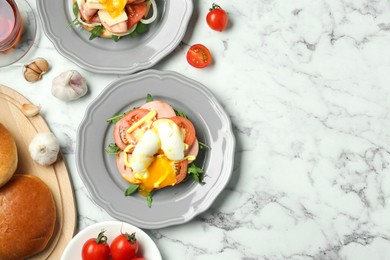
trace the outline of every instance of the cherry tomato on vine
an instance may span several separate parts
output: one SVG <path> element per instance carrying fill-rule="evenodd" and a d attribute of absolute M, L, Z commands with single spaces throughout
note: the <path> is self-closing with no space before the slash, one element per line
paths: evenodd
<path fill-rule="evenodd" d="M 214 3 L 213 3 L 211 8 L 210 8 L 206 18 L 207 23 L 211 29 L 222 32 L 224 30 L 225 30 L 228 24 L 228 16 L 226 12 L 218 5 Z"/>
<path fill-rule="evenodd" d="M 110 249 L 108 244 L 107 243 L 107 238 L 104 234 L 105 230 L 99 233 L 99 235 L 95 238 L 91 238 L 86 241 L 83 246 L 82 251 L 82 259 L 85 260 L 105 260 L 109 259 Z"/>
<path fill-rule="evenodd" d="M 202 68 L 206 67 L 211 63 L 212 59 L 212 57 L 208 49 L 204 45 L 200 44 L 196 44 L 192 46 L 191 46 L 187 53 L 186 57 L 189 64 L 197 68 Z"/>
<path fill-rule="evenodd" d="M 135 236 L 135 233 L 130 234 L 126 233 L 122 234 L 121 234 L 114 239 L 111 244 L 111 255 L 113 259 L 114 260 L 132 260 L 136 255 L 138 251 L 138 242 Z"/>

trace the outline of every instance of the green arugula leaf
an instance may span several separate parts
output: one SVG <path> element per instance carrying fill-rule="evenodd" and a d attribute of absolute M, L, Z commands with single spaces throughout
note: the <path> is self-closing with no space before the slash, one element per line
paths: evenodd
<path fill-rule="evenodd" d="M 180 116 L 188 119 L 187 115 L 181 110 L 175 108 L 174 110 L 177 116 Z"/>
<path fill-rule="evenodd" d="M 100 36 L 101 33 L 104 28 L 102 25 L 97 25 L 99 26 L 96 26 L 90 31 L 91 35 L 90 34 L 89 40 L 91 40 L 95 39 L 95 38 Z"/>
<path fill-rule="evenodd" d="M 120 38 L 120 36 L 112 35 L 112 39 L 116 42 L 118 42 Z"/>
<path fill-rule="evenodd" d="M 79 9 L 77 1 L 75 1 L 72 7 L 73 12 L 76 18 L 77 18 L 79 11 Z"/>
<path fill-rule="evenodd" d="M 149 27 L 147 24 L 143 24 L 142 22 L 138 22 L 138 24 L 136 26 L 135 30 L 131 33 L 128 35 L 133 38 L 137 36 L 139 34 L 141 34 L 147 32 Z"/>
<path fill-rule="evenodd" d="M 146 102 L 150 102 L 154 100 L 153 96 L 152 95 L 148 93 L 146 98 Z"/>
<path fill-rule="evenodd" d="M 137 33 L 135 29 L 134 31 L 129 34 L 130 37 L 135 38 L 137 35 Z"/>
<path fill-rule="evenodd" d="M 125 192 L 125 196 L 129 196 L 133 194 L 139 187 L 139 185 L 137 184 L 131 184 L 131 182 L 128 188 L 127 188 Z"/>
<path fill-rule="evenodd" d="M 107 119 L 106 121 L 111 123 L 115 123 L 114 124 L 118 122 L 126 113 L 119 113 L 121 114 L 116 114 L 112 117 Z"/>
<path fill-rule="evenodd" d="M 117 155 L 120 150 L 118 146 L 114 143 L 111 143 L 107 146 L 109 147 L 104 148 L 105 152 L 108 154 L 113 155 Z"/>
<path fill-rule="evenodd" d="M 204 184 L 203 179 L 204 176 L 203 175 L 204 172 L 202 168 L 200 168 L 193 163 L 191 163 L 188 168 L 187 173 L 189 175 L 197 182 L 202 185 Z"/>
<path fill-rule="evenodd" d="M 146 197 L 147 203 L 149 208 L 151 208 L 152 200 L 152 192 L 149 192 Z"/>
<path fill-rule="evenodd" d="M 148 30 L 148 25 L 146 24 L 141 23 L 143 22 L 138 22 L 137 26 L 135 30 L 136 30 L 137 34 L 141 34 L 147 32 Z"/>
<path fill-rule="evenodd" d="M 76 18 L 70 22 L 67 26 L 67 28 L 68 28 L 73 25 L 75 26 L 80 24 L 79 20 Z"/>
<path fill-rule="evenodd" d="M 200 150 L 201 149 L 206 149 L 204 148 L 211 149 L 211 147 L 203 143 L 198 140 Z"/>
<path fill-rule="evenodd" d="M 76 1 L 73 5 L 72 9 L 75 17 L 75 19 L 70 22 L 67 26 L 67 28 L 73 25 L 77 25 L 80 24 L 80 23 L 77 17 L 78 17 L 79 10 L 77 2 Z"/>

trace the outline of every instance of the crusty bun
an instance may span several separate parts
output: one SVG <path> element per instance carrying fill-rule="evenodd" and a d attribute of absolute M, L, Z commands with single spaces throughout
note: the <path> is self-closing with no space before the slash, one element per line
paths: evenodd
<path fill-rule="evenodd" d="M 0 189 L 0 260 L 18 260 L 27 258 L 44 250 L 53 234 L 56 220 L 56 209 L 52 194 L 48 187 L 42 180 L 35 176 L 31 175 L 23 175 L 15 174 L 9 181 L 9 182 Z"/>
<path fill-rule="evenodd" d="M 17 148 L 14 140 L 12 136 L 6 128 L 0 123 L 0 187 L 4 185 L 13 175 L 17 167 L 18 157 L 17 152 Z"/>

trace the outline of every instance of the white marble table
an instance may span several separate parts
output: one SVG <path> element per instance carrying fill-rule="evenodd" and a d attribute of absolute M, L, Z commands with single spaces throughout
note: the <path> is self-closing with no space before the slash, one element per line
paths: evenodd
<path fill-rule="evenodd" d="M 320 1 L 302 0 L 289 1 L 261 0 L 235 1 L 221 0 L 217 2 L 228 11 L 232 26 L 224 33 L 210 31 L 205 22 L 205 16 L 212 1 L 201 0 L 194 3 L 195 9 L 187 32 L 181 44 L 153 69 L 176 71 L 205 85 L 213 92 L 231 117 L 237 142 L 234 172 L 229 184 L 209 210 L 184 225 L 148 231 L 160 249 L 164 259 L 174 260 L 193 259 L 200 260 L 211 259 L 390 259 L 390 2 L 383 0 L 324 0 Z M 30 85 L 21 76 L 21 68 L 16 66 L 0 69 L 0 83 L 10 86 L 43 107 L 42 114 L 59 140 L 74 186 L 78 209 L 78 230 L 92 224 L 113 218 L 93 202 L 79 177 L 75 164 L 76 133 L 86 107 L 103 89 L 106 85 L 119 77 L 115 75 L 98 75 L 81 69 L 57 53 L 52 44 L 45 36 L 39 23 L 37 41 L 22 62 L 43 56 L 50 62 L 51 70 L 38 82 Z M 66 69 L 77 69 L 87 78 L 90 89 L 89 94 L 76 102 L 62 103 L 50 95 L 51 79 Z M 213 66 L 199 71 L 188 65 L 185 56 L 188 46 L 199 42 L 209 47 L 215 59 Z"/>

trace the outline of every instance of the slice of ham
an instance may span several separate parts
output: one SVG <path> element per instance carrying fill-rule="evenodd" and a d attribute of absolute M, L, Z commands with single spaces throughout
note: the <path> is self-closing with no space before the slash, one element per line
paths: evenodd
<path fill-rule="evenodd" d="M 79 8 L 79 12 L 82 19 L 89 23 L 92 22 L 91 20 L 95 15 L 98 11 L 98 9 L 92 9 L 88 8 L 85 4 L 80 7 Z"/>
<path fill-rule="evenodd" d="M 116 165 L 119 172 L 124 179 L 129 182 L 135 184 L 139 183 L 139 180 L 135 179 L 132 169 L 127 167 L 124 162 L 124 152 L 120 152 L 116 157 Z M 128 158 L 128 160 L 129 162 L 131 158 L 131 154 L 127 154 Z"/>
<path fill-rule="evenodd" d="M 98 15 L 96 15 L 92 17 L 89 22 L 92 23 L 101 23 L 101 21 Z"/>
<path fill-rule="evenodd" d="M 197 139 L 196 138 L 194 142 L 185 152 L 185 156 L 190 156 L 190 155 L 195 157 L 195 159 L 198 154 L 199 150 L 199 143 Z M 188 160 L 188 163 L 190 163 L 194 160 Z"/>
<path fill-rule="evenodd" d="M 146 103 L 139 108 L 143 108 L 141 109 L 155 110 L 157 113 L 157 119 L 164 118 L 170 118 L 174 116 L 176 116 L 176 114 L 173 108 L 167 103 L 163 101 L 154 100 L 156 101 L 151 101 L 147 103 Z"/>
<path fill-rule="evenodd" d="M 106 23 L 102 21 L 102 24 L 106 30 L 107 29 L 110 32 L 116 34 L 122 34 L 127 32 L 128 31 L 127 22 L 125 21 L 115 24 L 111 26 L 110 26 Z"/>

